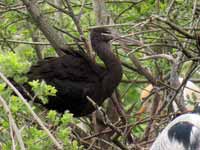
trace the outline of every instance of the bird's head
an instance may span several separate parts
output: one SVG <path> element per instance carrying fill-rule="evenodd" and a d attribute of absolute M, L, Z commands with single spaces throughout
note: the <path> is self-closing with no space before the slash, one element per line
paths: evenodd
<path fill-rule="evenodd" d="M 101 41 L 108 42 L 113 39 L 113 35 L 112 37 L 111 32 L 108 28 L 102 27 L 100 28 L 95 28 L 91 30 L 90 35 L 91 39 L 95 39 L 100 41 L 99 42 Z"/>

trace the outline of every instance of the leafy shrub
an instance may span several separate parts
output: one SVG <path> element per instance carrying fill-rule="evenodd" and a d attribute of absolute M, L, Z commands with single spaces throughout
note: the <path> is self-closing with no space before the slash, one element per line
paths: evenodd
<path fill-rule="evenodd" d="M 43 81 L 39 82 L 39 80 L 34 80 L 30 82 L 29 81 L 29 85 L 33 88 L 32 89 L 37 97 L 45 104 L 48 103 L 48 96 L 55 96 L 57 91 L 54 86 L 48 85 L 44 82 L 46 81 L 41 80 Z"/>
<path fill-rule="evenodd" d="M 7 52 L 5 53 L 0 53 L 0 70 L 8 77 L 13 77 L 15 81 L 20 82 L 24 82 L 26 81 L 26 77 L 21 75 L 25 74 L 27 72 L 28 72 L 30 65 L 32 64 L 25 59 L 21 57 L 15 53 L 11 52 Z"/>

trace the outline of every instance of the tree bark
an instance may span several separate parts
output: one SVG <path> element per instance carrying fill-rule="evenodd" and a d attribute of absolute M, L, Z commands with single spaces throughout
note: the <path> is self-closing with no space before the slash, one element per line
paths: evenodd
<path fill-rule="evenodd" d="M 61 50 L 70 51 L 70 47 L 69 47 L 64 39 L 61 34 L 58 34 L 58 33 L 50 24 L 48 20 L 41 12 L 37 3 L 36 4 L 34 0 L 22 0 L 23 3 L 26 7 L 32 18 L 34 22 L 37 26 L 40 29 L 47 39 L 51 44 L 53 48 L 55 48 L 57 54 L 60 56 L 64 55 L 64 52 Z"/>

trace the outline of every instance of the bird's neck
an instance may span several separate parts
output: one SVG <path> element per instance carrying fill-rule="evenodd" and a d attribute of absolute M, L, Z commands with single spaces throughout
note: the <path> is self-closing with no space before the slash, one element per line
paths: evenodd
<path fill-rule="evenodd" d="M 92 45 L 95 51 L 101 60 L 102 60 L 109 71 L 115 71 L 119 70 L 117 71 L 121 72 L 121 63 L 119 59 L 112 53 L 111 48 L 111 44 L 109 43 L 99 41 L 95 41 L 97 42 L 93 42 L 97 44 L 94 44 Z"/>
<path fill-rule="evenodd" d="M 100 58 L 104 63 L 107 69 L 106 75 L 104 77 L 103 82 L 103 86 L 106 87 L 108 86 L 105 86 L 109 84 L 109 87 L 107 91 L 109 93 L 111 93 L 114 89 L 119 83 L 121 81 L 122 75 L 122 68 L 120 60 L 113 54 L 111 50 L 111 46 L 110 43 L 98 41 L 90 41 L 92 42 L 92 46 L 95 51 Z"/>

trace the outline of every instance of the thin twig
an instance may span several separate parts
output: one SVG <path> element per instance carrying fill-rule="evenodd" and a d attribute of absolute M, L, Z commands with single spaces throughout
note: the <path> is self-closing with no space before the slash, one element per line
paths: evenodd
<path fill-rule="evenodd" d="M 10 134 L 12 142 L 12 150 L 16 150 L 16 148 L 14 147 L 16 147 L 13 133 L 13 129 L 11 123 L 9 123 L 10 127 Z M 9 117 L 9 122 L 11 122 L 10 119 Z"/>
<path fill-rule="evenodd" d="M 145 57 L 138 59 L 141 60 L 153 59 L 160 58 L 164 58 L 168 60 L 173 63 L 175 60 L 171 55 L 163 54 L 156 54 L 158 55 L 146 56 Z"/>

